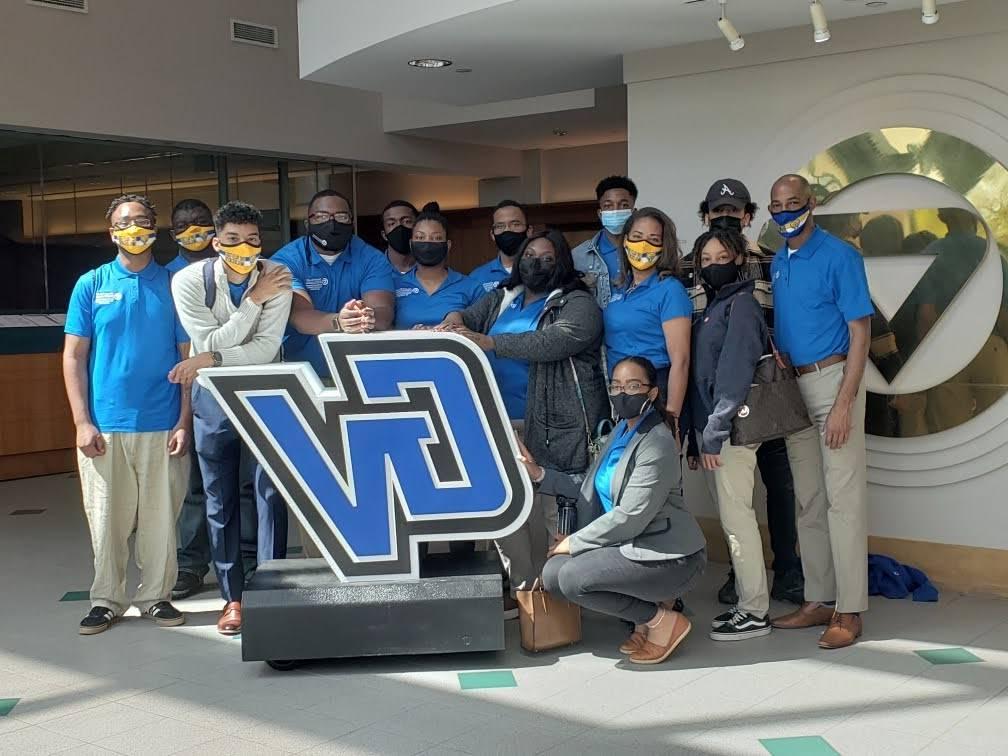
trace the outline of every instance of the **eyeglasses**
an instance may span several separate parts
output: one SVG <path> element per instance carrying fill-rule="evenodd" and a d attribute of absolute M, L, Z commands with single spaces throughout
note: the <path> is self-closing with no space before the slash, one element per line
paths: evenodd
<path fill-rule="evenodd" d="M 498 234 L 507 231 L 521 232 L 527 230 L 527 223 L 520 221 L 514 220 L 507 223 L 494 223 L 492 226 L 493 233 Z"/>
<path fill-rule="evenodd" d="M 140 216 L 140 217 L 124 219 L 112 223 L 112 227 L 118 230 L 124 230 L 134 225 L 141 228 L 148 229 L 152 229 L 156 226 L 154 220 L 147 216 Z"/>
<path fill-rule="evenodd" d="M 636 394 L 640 393 L 642 389 L 652 387 L 653 384 L 638 382 L 640 381 L 632 381 L 625 384 L 610 383 L 607 387 L 610 395 L 615 395 L 621 393 Z"/>
<path fill-rule="evenodd" d="M 352 222 L 352 215 L 348 212 L 343 212 L 331 213 L 322 211 L 318 211 L 308 215 L 308 219 L 309 223 L 316 224 L 326 223 L 333 220 L 337 222 L 346 224 Z"/>

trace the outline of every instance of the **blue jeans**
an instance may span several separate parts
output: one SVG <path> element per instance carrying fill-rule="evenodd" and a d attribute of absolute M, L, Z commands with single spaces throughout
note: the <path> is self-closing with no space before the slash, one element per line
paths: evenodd
<path fill-rule="evenodd" d="M 179 572 L 188 572 L 202 579 L 209 573 L 211 559 L 209 535 L 203 480 L 195 447 L 192 443 L 190 474 L 187 493 L 182 505 L 177 525 L 177 555 Z M 243 444 L 240 465 L 240 533 L 242 558 L 246 575 L 256 568 L 257 523 L 253 491 L 255 459 Z"/>
<path fill-rule="evenodd" d="M 241 454 L 242 442 L 237 432 L 212 395 L 195 383 L 192 392 L 195 444 L 204 486 L 211 555 L 223 598 L 228 602 L 241 600 L 244 584 L 241 556 L 240 521 Z M 286 504 L 259 464 L 255 464 L 254 479 L 257 520 L 257 563 L 286 557 L 287 513 Z"/>

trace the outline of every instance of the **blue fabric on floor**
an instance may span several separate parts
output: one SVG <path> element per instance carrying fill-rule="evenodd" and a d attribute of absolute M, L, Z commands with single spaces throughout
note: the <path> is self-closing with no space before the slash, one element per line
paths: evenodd
<path fill-rule="evenodd" d="M 892 558 L 884 555 L 868 554 L 868 571 L 869 595 L 881 595 L 887 598 L 901 599 L 911 594 L 914 601 L 938 601 L 939 592 L 924 572 L 911 566 L 901 564 Z"/>

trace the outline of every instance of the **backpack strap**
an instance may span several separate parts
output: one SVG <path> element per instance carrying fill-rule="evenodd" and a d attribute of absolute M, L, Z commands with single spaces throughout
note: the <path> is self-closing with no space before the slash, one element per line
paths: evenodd
<path fill-rule="evenodd" d="M 212 310 L 214 304 L 216 300 L 216 283 L 213 265 L 216 258 L 211 258 L 204 262 L 202 270 L 205 293 L 205 304 L 207 308 Z"/>

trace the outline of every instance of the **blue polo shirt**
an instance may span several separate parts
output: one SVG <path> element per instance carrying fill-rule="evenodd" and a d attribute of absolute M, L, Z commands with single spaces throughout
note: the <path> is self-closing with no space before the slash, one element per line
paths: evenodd
<path fill-rule="evenodd" d="M 847 355 L 850 345 L 848 323 L 875 314 L 869 291 L 863 258 L 853 247 L 817 227 L 809 239 L 796 251 L 789 255 L 786 244 L 773 258 L 771 269 L 775 312 L 775 333 L 779 350 L 789 355 L 793 365 L 808 365 L 837 354 Z"/>
<path fill-rule="evenodd" d="M 526 406 L 529 364 L 526 360 L 507 358 L 500 358 L 491 352 L 488 356 L 510 420 L 523 420 L 526 415 Z M 489 336 L 508 333 L 524 333 L 536 330 L 539 319 L 543 311 L 547 298 L 542 298 L 526 307 L 524 305 L 524 293 L 521 293 L 497 319 L 489 330 Z"/>
<path fill-rule="evenodd" d="M 620 256 L 616 247 L 610 240 L 604 229 L 598 233 L 598 249 L 607 267 L 611 282 L 617 279 L 620 274 Z"/>
<path fill-rule="evenodd" d="M 483 286 L 485 292 L 491 291 L 497 288 L 511 276 L 511 272 L 506 269 L 501 262 L 499 253 L 489 261 L 470 272 L 469 277 Z"/>
<path fill-rule="evenodd" d="M 673 275 L 659 278 L 657 271 L 636 286 L 614 287 L 610 302 L 603 312 L 605 331 L 605 341 L 608 370 L 610 377 L 616 364 L 626 357 L 633 356 L 647 357 L 657 369 L 670 367 L 670 360 L 662 324 L 676 318 L 692 318 L 693 307 L 684 287 Z"/>
<path fill-rule="evenodd" d="M 626 449 L 635 434 L 630 431 L 626 420 L 621 420 L 614 429 L 611 436 L 612 441 L 598 468 L 594 482 L 595 488 L 605 512 L 611 511 L 614 506 L 612 495 L 612 483 L 616 468 L 619 464 Z M 636 427 L 638 431 L 642 426 L 639 422 Z"/>
<path fill-rule="evenodd" d="M 189 261 L 184 258 L 180 252 L 179 254 L 164 266 L 171 276 L 173 275 L 186 267 L 190 264 Z"/>
<path fill-rule="evenodd" d="M 346 249 L 330 264 L 321 257 L 308 236 L 302 236 L 279 249 L 270 259 L 286 266 L 292 272 L 292 289 L 308 294 L 316 311 L 338 313 L 349 300 L 359 299 L 369 291 L 394 291 L 394 279 L 397 274 L 385 255 L 356 236 L 352 237 Z M 288 326 L 283 343 L 285 361 L 309 361 L 320 376 L 326 378 L 330 377 L 317 337 L 301 334 Z"/>
<path fill-rule="evenodd" d="M 170 431 L 178 422 L 180 411 L 180 388 L 168 381 L 167 375 L 180 360 L 178 345 L 190 341 L 178 319 L 172 298 L 168 271 L 153 261 L 139 273 L 128 272 L 116 259 L 80 276 L 71 294 L 64 333 L 90 339 L 88 372 L 90 413 L 94 423 L 102 433 Z"/>
<path fill-rule="evenodd" d="M 395 329 L 406 330 L 418 325 L 436 325 L 442 322 L 449 313 L 463 310 L 486 293 L 482 285 L 461 273 L 449 269 L 447 278 L 433 294 L 429 294 L 418 279 L 415 267 L 406 273 L 399 275 L 396 280 Z"/>

